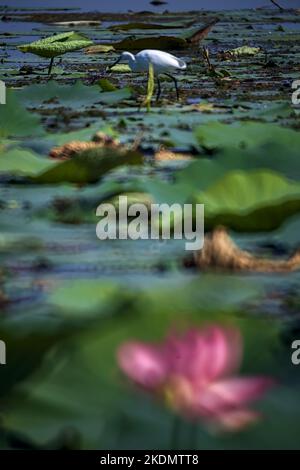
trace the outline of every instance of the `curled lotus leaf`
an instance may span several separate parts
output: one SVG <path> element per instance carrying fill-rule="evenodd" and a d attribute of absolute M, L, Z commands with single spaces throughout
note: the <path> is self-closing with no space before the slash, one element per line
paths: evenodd
<path fill-rule="evenodd" d="M 25 52 L 29 52 L 42 57 L 48 58 L 52 58 L 60 55 L 87 47 L 94 43 L 83 35 L 72 31 L 68 32 L 59 34 L 36 41 L 28 44 L 22 45 L 18 47 L 20 51 Z"/>

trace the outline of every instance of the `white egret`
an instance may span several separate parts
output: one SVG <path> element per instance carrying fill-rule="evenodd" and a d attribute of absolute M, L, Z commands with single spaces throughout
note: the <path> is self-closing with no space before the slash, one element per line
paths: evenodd
<path fill-rule="evenodd" d="M 164 74 L 174 81 L 177 99 L 179 98 L 179 92 L 176 78 L 168 72 L 179 70 L 184 70 L 187 68 L 187 64 L 181 59 L 173 55 L 163 51 L 146 49 L 141 51 L 135 55 L 129 52 L 123 52 L 114 64 L 109 67 L 110 70 L 113 66 L 122 61 L 127 63 L 133 72 L 144 72 L 149 70 L 149 65 L 151 62 L 157 81 L 157 100 L 159 99 L 161 92 L 161 86 L 159 78 L 159 74 Z"/>

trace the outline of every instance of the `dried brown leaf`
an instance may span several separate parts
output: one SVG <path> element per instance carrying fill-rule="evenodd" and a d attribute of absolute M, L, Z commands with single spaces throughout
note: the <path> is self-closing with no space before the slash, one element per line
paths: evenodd
<path fill-rule="evenodd" d="M 232 240 L 224 227 L 217 227 L 212 233 L 206 235 L 203 248 L 194 254 L 195 263 L 197 267 L 203 270 L 210 269 L 232 271 L 265 272 L 274 273 L 295 271 L 300 269 L 300 248 L 292 256 L 285 260 L 275 260 L 257 257 L 250 254 L 249 252 L 239 249 Z"/>
<path fill-rule="evenodd" d="M 52 148 L 49 154 L 51 158 L 63 160 L 71 158 L 75 155 L 80 153 L 84 151 L 100 147 L 104 147 L 115 148 L 120 147 L 120 143 L 116 140 L 109 136 L 101 132 L 97 132 L 93 137 L 91 142 L 75 141 L 71 141 L 66 144 Z"/>

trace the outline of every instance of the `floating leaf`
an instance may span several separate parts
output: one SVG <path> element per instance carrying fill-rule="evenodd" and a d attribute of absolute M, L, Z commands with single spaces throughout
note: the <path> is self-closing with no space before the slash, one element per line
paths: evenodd
<path fill-rule="evenodd" d="M 179 37 L 169 36 L 159 36 L 157 37 L 147 37 L 134 39 L 132 38 L 126 38 L 119 42 L 111 44 L 117 50 L 132 50 L 153 49 L 157 49 L 165 51 L 174 50 L 184 49 L 187 47 L 187 43 L 185 39 Z"/>
<path fill-rule="evenodd" d="M 48 134 L 45 139 L 46 143 L 49 145 L 49 141 L 51 143 L 50 145 L 54 146 L 63 145 L 75 140 L 78 140 L 87 142 L 91 140 L 96 133 L 100 131 L 112 137 L 117 137 L 118 133 L 113 129 L 109 126 L 99 128 L 98 122 L 95 124 L 90 126 L 86 128 L 70 132 L 62 133 Z"/>
<path fill-rule="evenodd" d="M 261 48 L 257 47 L 252 47 L 248 46 L 244 46 L 238 47 L 234 49 L 222 51 L 218 54 L 221 59 L 224 60 L 228 60 L 237 59 L 241 57 L 253 56 L 257 54 L 261 51 Z"/>
<path fill-rule="evenodd" d="M 52 166 L 54 162 L 50 160 L 43 158 L 39 157 L 30 151 L 18 148 L 14 148 L 2 153 L 0 151 L 0 173 L 18 174 L 27 175 L 32 175 L 37 174 L 48 169 Z"/>
<path fill-rule="evenodd" d="M 300 144 L 300 134 L 293 130 L 270 123 L 262 123 L 247 121 L 249 122 L 239 122 L 232 125 L 224 124 L 217 122 L 211 122 L 196 128 L 195 134 L 200 144 L 206 148 L 210 149 L 226 147 L 249 148 L 264 144 L 277 142 L 284 145 L 292 151 L 298 149 Z"/>
<path fill-rule="evenodd" d="M 223 177 L 205 191 L 195 196 L 195 202 L 204 204 L 205 208 L 205 225 L 206 229 L 212 228 L 218 225 L 224 225 L 238 231 L 266 231 L 273 230 L 278 227 L 290 216 L 300 211 L 300 184 L 290 181 L 274 172 L 261 170 L 252 172 L 240 171 L 236 171 L 230 172 Z"/>
<path fill-rule="evenodd" d="M 76 155 L 71 159 L 57 164 L 48 170 L 32 178 L 32 181 L 36 183 L 51 184 L 66 182 L 81 184 L 92 183 L 96 182 L 105 174 L 109 171 L 121 165 L 137 165 L 141 164 L 143 160 L 141 154 L 135 151 L 120 152 L 115 149 L 103 148 L 91 149 Z"/>
<path fill-rule="evenodd" d="M 126 38 L 118 42 L 112 43 L 108 45 L 97 45 L 85 50 L 89 53 L 107 52 L 106 47 L 111 47 L 117 50 L 132 50 L 153 49 L 157 49 L 165 51 L 187 49 L 191 44 L 196 45 L 207 35 L 218 20 L 217 19 L 200 29 L 199 28 L 187 31 L 181 36 L 168 36 L 168 35 L 148 37 L 143 37 L 139 38 L 131 37 Z M 184 26 L 180 27 L 184 29 Z"/>
<path fill-rule="evenodd" d="M 299 152 L 296 150 L 296 146 L 293 148 L 287 148 L 287 146 L 281 143 L 279 138 L 278 142 L 265 144 L 245 150 L 237 149 L 231 149 L 227 148 L 221 151 L 220 152 L 214 162 L 214 163 L 223 167 L 223 172 L 235 169 L 269 169 L 295 180 L 300 180 Z"/>
<path fill-rule="evenodd" d="M 104 53 L 110 52 L 116 49 L 111 45 L 103 44 L 96 44 L 98 45 L 91 46 L 86 48 L 84 52 L 87 54 L 91 54 Z"/>
<path fill-rule="evenodd" d="M 175 26 L 172 23 L 171 25 L 167 23 L 162 24 L 148 23 L 133 22 L 131 23 L 125 23 L 109 26 L 111 27 L 107 28 L 113 31 L 117 31 L 121 30 L 126 31 L 134 29 L 139 29 L 143 30 L 152 29 L 164 29 L 162 30 L 169 29 L 174 29 Z"/>
<path fill-rule="evenodd" d="M 110 68 L 110 72 L 111 71 L 119 73 L 130 73 L 132 72 L 131 69 L 128 64 L 116 64 Z"/>
<path fill-rule="evenodd" d="M 99 96 L 99 102 L 105 104 L 112 105 L 128 99 L 132 96 L 132 91 L 130 87 L 124 87 L 124 88 L 113 91 L 102 92 Z"/>
<path fill-rule="evenodd" d="M 17 97 L 17 92 L 9 89 L 7 91 L 7 100 L 6 105 L 0 105 L 0 138 L 3 138 L 11 136 L 27 136 L 40 135 L 45 132 L 41 126 L 39 116 L 29 113 L 21 104 Z"/>
<path fill-rule="evenodd" d="M 19 50 L 23 52 L 29 52 L 45 58 L 51 58 L 73 51 L 78 50 L 93 44 L 93 42 L 81 34 L 72 31 L 55 35 L 33 42 L 29 44 L 18 46 Z"/>
<path fill-rule="evenodd" d="M 114 283 L 108 281 L 101 283 L 101 288 L 99 288 L 99 281 L 85 280 L 81 280 L 79 281 L 67 282 L 53 292 L 49 299 L 50 304 L 70 315 L 81 315 L 86 318 L 88 314 L 98 314 L 99 319 L 99 314 L 104 316 L 111 312 L 111 304 L 114 304 L 118 297 L 121 299 L 122 295 L 122 291 L 121 287 Z"/>
<path fill-rule="evenodd" d="M 44 104 L 46 102 L 50 105 L 66 105 L 70 107 L 81 107 L 99 103 L 114 104 L 131 97 L 131 91 L 129 88 L 125 88 L 108 92 L 102 92 L 98 85 L 88 86 L 84 85 L 81 81 L 77 81 L 74 85 L 62 85 L 52 80 L 48 82 L 47 87 L 43 84 L 34 84 L 17 91 L 17 95 L 26 105 L 35 106 Z"/>
<path fill-rule="evenodd" d="M 272 170 L 286 177 L 296 180 L 300 180 L 299 153 L 297 150 L 287 151 L 286 146 L 278 143 L 270 143 L 248 149 L 230 148 L 226 148 L 221 150 L 216 154 L 214 159 L 208 158 L 203 158 L 195 160 L 185 168 L 177 172 L 175 176 L 176 184 L 180 184 L 188 186 L 191 191 L 196 188 L 205 190 L 228 172 L 234 170 L 252 170 L 257 169 Z"/>
<path fill-rule="evenodd" d="M 116 91 L 117 89 L 117 87 L 111 83 L 108 79 L 102 78 L 100 79 L 99 79 L 97 83 L 98 83 L 101 88 L 101 89 L 103 92 L 107 92 Z"/>

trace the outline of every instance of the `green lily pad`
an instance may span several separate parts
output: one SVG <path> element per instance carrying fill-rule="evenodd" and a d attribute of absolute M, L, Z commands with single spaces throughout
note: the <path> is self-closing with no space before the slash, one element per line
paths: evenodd
<path fill-rule="evenodd" d="M 100 79 L 99 79 L 97 83 L 98 83 L 100 87 L 103 92 L 109 92 L 116 91 L 117 89 L 117 87 L 111 83 L 108 79 L 102 78 Z"/>
<path fill-rule="evenodd" d="M 80 314 L 85 317 L 89 314 L 95 314 L 99 317 L 100 314 L 107 315 L 111 310 L 110 303 L 118 302 L 118 295 L 121 299 L 121 287 L 114 283 L 104 282 L 99 287 L 99 281 L 85 280 L 81 280 L 79 281 L 67 282 L 52 293 L 49 299 L 49 303 L 60 309 L 64 312 L 72 316 Z"/>
<path fill-rule="evenodd" d="M 7 96 L 6 105 L 0 105 L 0 138 L 4 138 L 12 136 L 15 137 L 29 136 L 40 135 L 44 133 L 44 131 L 40 123 L 40 119 L 38 116 L 28 112 L 22 105 L 18 99 L 16 91 L 8 89 L 7 92 Z"/>
<path fill-rule="evenodd" d="M 238 231 L 246 231 L 250 232 L 267 231 L 273 230 L 280 226 L 286 219 L 300 211 L 300 184 L 290 181 L 274 172 L 259 170 L 250 172 L 242 171 L 236 171 L 230 172 L 223 177 L 205 191 L 193 197 L 195 202 L 204 204 L 205 210 L 205 228 L 209 229 L 219 225 L 224 225 Z"/>
<path fill-rule="evenodd" d="M 84 85 L 81 81 L 77 81 L 74 85 L 62 85 L 52 80 L 48 82 L 47 87 L 42 84 L 34 84 L 17 91 L 16 94 L 22 102 L 29 106 L 54 105 L 65 105 L 71 107 L 87 106 L 99 103 L 114 104 L 131 97 L 131 90 L 128 88 L 119 89 L 109 92 L 101 92 L 101 88 L 97 85 L 89 86 Z"/>
<path fill-rule="evenodd" d="M 213 159 L 209 158 L 202 158 L 192 162 L 186 167 L 176 173 L 175 177 L 177 187 L 179 184 L 188 186 L 191 191 L 196 188 L 204 190 L 209 187 L 228 172 L 234 170 L 248 170 L 261 169 L 274 171 L 288 178 L 300 181 L 299 152 L 294 150 L 290 152 L 285 145 L 281 145 L 274 143 L 270 143 L 248 149 L 230 148 L 230 147 L 220 150 Z"/>
<path fill-rule="evenodd" d="M 217 122 L 211 122 L 196 128 L 195 133 L 199 143 L 205 148 L 212 149 L 228 147 L 239 148 L 249 148 L 260 145 L 270 143 L 277 143 L 285 146 L 290 152 L 299 149 L 300 143 L 300 134 L 294 130 L 286 128 L 270 123 L 261 123 L 248 121 L 246 122 L 239 122 L 233 125 L 230 125 Z"/>
<path fill-rule="evenodd" d="M 111 105 L 116 104 L 122 101 L 127 100 L 132 97 L 132 89 L 129 87 L 124 87 L 124 88 L 113 91 L 102 92 L 99 96 L 99 102 L 103 103 L 104 104 Z"/>
<path fill-rule="evenodd" d="M 253 56 L 260 52 L 261 49 L 258 47 L 254 47 L 246 46 L 247 45 L 228 50 L 223 53 L 230 56 L 230 57 L 249 56 Z"/>
<path fill-rule="evenodd" d="M 90 141 L 95 134 L 100 131 L 104 133 L 113 137 L 118 137 L 117 131 L 113 129 L 109 126 L 99 127 L 99 123 L 96 123 L 86 128 L 69 132 L 63 133 L 59 133 L 49 134 L 45 137 L 44 142 L 49 142 L 56 146 L 63 145 L 73 140 Z"/>
<path fill-rule="evenodd" d="M 128 64 L 117 64 L 110 68 L 110 71 L 121 73 L 128 73 L 132 72 L 131 69 Z"/>
<path fill-rule="evenodd" d="M 0 151 L 0 173 L 18 174 L 27 175 L 34 175 L 46 170 L 53 166 L 55 163 L 54 161 L 39 157 L 32 152 L 22 149 L 18 148 L 14 148 L 2 153 Z"/>
<path fill-rule="evenodd" d="M 107 148 L 98 148 L 100 149 L 87 150 L 69 160 L 61 162 L 49 169 L 32 178 L 32 182 L 43 184 L 53 184 L 65 182 L 81 184 L 92 183 L 97 181 L 105 174 L 109 171 L 119 166 L 126 165 L 140 165 L 143 161 L 142 155 L 135 151 L 129 151 L 125 153 L 122 153 L 116 150 Z"/>
<path fill-rule="evenodd" d="M 92 54 L 103 53 L 107 53 L 115 50 L 113 46 L 112 45 L 102 44 L 98 44 L 86 48 L 85 51 L 86 54 Z"/>
<path fill-rule="evenodd" d="M 31 43 L 18 46 L 18 49 L 23 52 L 29 52 L 39 56 L 47 58 L 51 58 L 70 52 L 81 49 L 88 46 L 93 44 L 93 42 L 81 34 L 71 31 L 51 36 Z"/>

